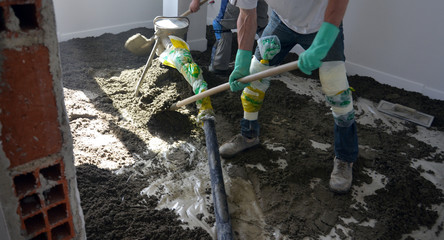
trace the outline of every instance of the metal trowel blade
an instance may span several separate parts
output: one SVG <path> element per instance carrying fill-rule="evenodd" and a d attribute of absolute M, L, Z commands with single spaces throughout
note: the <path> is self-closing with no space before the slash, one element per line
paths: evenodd
<path fill-rule="evenodd" d="M 417 111 L 414 109 L 398 104 L 393 103 L 383 100 L 382 99 L 379 103 L 377 108 L 379 111 L 395 117 L 415 123 L 426 127 L 430 127 L 433 121 L 434 117 L 430 115 Z"/>

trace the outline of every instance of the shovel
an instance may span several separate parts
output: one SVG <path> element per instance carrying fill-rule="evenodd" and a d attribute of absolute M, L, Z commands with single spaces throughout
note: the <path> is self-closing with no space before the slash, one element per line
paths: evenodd
<path fill-rule="evenodd" d="M 264 71 L 249 75 L 244 77 L 237 80 L 243 83 L 247 83 L 258 80 L 264 78 L 272 76 L 286 72 L 298 69 L 298 61 L 292 61 L 294 62 L 287 63 L 274 68 L 269 69 Z M 170 110 L 176 110 L 183 106 L 212 95 L 226 90 L 231 89 L 228 82 L 207 90 L 177 102 L 173 104 L 170 108 Z"/>
<path fill-rule="evenodd" d="M 144 56 L 148 54 L 149 53 L 151 49 L 151 45 L 155 42 L 155 35 L 154 35 L 150 38 L 146 38 L 146 37 L 139 33 L 138 33 L 128 38 L 128 39 L 125 43 L 125 48 L 136 55 L 140 56 Z M 189 10 L 185 11 L 180 17 L 185 17 L 193 13 Z M 209 0 L 203 0 L 199 2 L 201 6 Z"/>

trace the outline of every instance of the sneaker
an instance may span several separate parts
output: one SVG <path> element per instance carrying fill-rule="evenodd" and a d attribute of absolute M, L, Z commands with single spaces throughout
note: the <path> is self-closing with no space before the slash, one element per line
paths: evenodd
<path fill-rule="evenodd" d="M 331 176 L 329 184 L 330 188 L 333 192 L 340 193 L 345 193 L 349 191 L 351 187 L 352 181 L 352 167 L 353 163 L 349 163 L 341 160 L 335 157 L 334 162 L 334 167 Z"/>
<path fill-rule="evenodd" d="M 225 143 L 219 148 L 220 156 L 224 157 L 225 158 L 230 158 L 241 152 L 245 150 L 253 147 L 259 144 L 259 138 L 249 139 L 245 137 L 244 137 L 240 134 L 236 135 L 232 139 Z"/>

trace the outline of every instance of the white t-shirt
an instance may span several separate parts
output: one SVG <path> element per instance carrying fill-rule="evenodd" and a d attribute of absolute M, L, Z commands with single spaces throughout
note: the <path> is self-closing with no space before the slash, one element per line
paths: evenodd
<path fill-rule="evenodd" d="M 274 10 L 286 26 L 298 33 L 305 34 L 313 33 L 318 31 L 324 20 L 324 14 L 329 0 L 265 0 L 268 4 L 270 8 Z M 257 0 L 230 0 L 230 3 L 244 9 L 254 9 L 257 5 Z"/>

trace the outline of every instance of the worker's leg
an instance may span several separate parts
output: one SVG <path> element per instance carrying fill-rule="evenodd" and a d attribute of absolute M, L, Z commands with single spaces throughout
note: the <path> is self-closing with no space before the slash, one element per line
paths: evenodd
<path fill-rule="evenodd" d="M 222 145 L 219 149 L 220 155 L 225 158 L 232 157 L 240 152 L 253 147 L 259 144 L 259 132 L 258 113 L 262 105 L 265 93 L 269 86 L 269 78 L 265 78 L 253 82 L 243 90 L 241 97 L 242 104 L 244 111 L 244 117 L 240 120 L 241 129 L 241 133 Z M 250 73 L 252 74 L 271 67 L 262 64 L 253 56 L 250 68 Z"/>
<path fill-rule="evenodd" d="M 252 82 L 249 87 L 244 88 L 241 96 L 241 100 L 244 112 L 244 116 L 241 122 L 241 132 L 242 136 L 250 139 L 259 137 L 259 129 L 258 118 L 259 110 L 261 109 L 265 95 L 265 93 L 269 86 L 270 82 L 269 78 L 265 78 Z M 258 59 L 254 56 L 251 63 L 250 68 L 250 74 L 252 74 L 263 71 L 272 67 L 260 63 Z"/>
<path fill-rule="evenodd" d="M 322 89 L 326 96 L 326 101 L 331 107 L 332 113 L 334 120 L 334 144 L 335 154 L 334 165 L 330 180 L 330 189 L 336 192 L 348 192 L 352 183 L 352 164 L 357 160 L 358 150 L 358 142 L 356 125 L 354 117 L 353 100 L 351 90 L 349 87 L 346 74 L 344 61 L 331 61 L 329 62 L 324 62 L 319 70 L 322 87 Z"/>
<path fill-rule="evenodd" d="M 335 154 L 334 165 L 330 180 L 330 189 L 336 192 L 346 192 L 350 189 L 352 181 L 352 164 L 357 160 L 358 152 L 358 142 L 356 126 L 354 116 L 353 101 L 351 92 L 346 75 L 344 50 L 343 29 L 341 24 L 338 36 L 333 45 L 324 59 L 319 71 L 319 75 L 327 103 L 331 106 L 332 113 L 334 120 L 334 148 Z M 305 49 L 309 48 L 317 33 L 308 34 L 300 39 L 299 44 Z"/>
<path fill-rule="evenodd" d="M 231 56 L 232 40 L 232 33 L 230 29 L 226 29 L 220 25 L 216 22 L 213 22 L 213 27 L 215 31 L 216 36 L 216 40 L 212 48 L 211 61 L 209 67 L 209 71 L 216 73 L 227 73 Z"/>
<path fill-rule="evenodd" d="M 255 146 L 259 144 L 259 131 L 258 114 L 263 102 L 265 95 L 265 93 L 269 86 L 269 79 L 265 78 L 257 81 L 252 82 L 250 86 L 245 88 L 242 93 L 241 98 L 244 111 L 244 116 L 240 123 L 241 125 L 241 134 L 237 135 L 237 136 L 221 146 L 219 150 L 222 157 L 231 157 L 242 151 Z M 262 37 L 265 37 L 275 35 L 280 39 L 281 51 L 270 60 L 270 64 L 273 60 L 274 65 L 276 65 L 282 61 L 285 56 L 293 47 L 296 43 L 296 38 L 292 37 L 294 33 L 280 21 L 276 14 L 270 17 L 270 22 L 264 30 Z M 250 66 L 250 72 L 251 74 L 265 70 L 271 67 L 270 65 L 261 63 L 262 57 L 259 50 L 257 49 Z"/>
<path fill-rule="evenodd" d="M 231 29 L 235 29 L 236 27 L 237 18 L 239 13 L 239 9 L 233 5 L 232 5 L 226 0 L 221 1 L 221 7 L 219 13 L 213 22 L 213 28 L 215 35 L 216 40 L 212 48 L 211 61 L 209 67 L 209 71 L 217 73 L 227 73 L 229 67 L 229 63 L 231 58 L 232 38 L 232 34 Z"/>
<path fill-rule="evenodd" d="M 271 59 L 267 59 L 269 64 L 260 63 L 263 58 L 258 46 L 256 49 L 250 67 L 250 74 L 260 72 L 279 64 L 293 47 L 296 45 L 297 38 L 294 32 L 285 25 L 274 12 L 270 17 L 269 23 L 264 30 L 261 37 L 263 38 L 271 36 L 276 36 L 279 40 L 281 50 Z M 259 124 L 257 123 L 259 111 L 262 105 L 265 93 L 269 86 L 269 78 L 267 78 L 252 82 L 250 86 L 244 89 L 241 98 L 244 112 L 244 116 L 241 122 L 241 131 L 242 135 L 248 138 L 257 138 L 259 135 Z"/>
<path fill-rule="evenodd" d="M 323 63 L 319 70 L 319 73 L 323 91 L 326 96 L 326 100 L 332 107 L 332 113 L 334 118 L 335 146 L 335 153 L 336 157 L 345 162 L 352 163 L 357 160 L 358 152 L 358 142 L 355 122 L 354 117 L 353 101 L 346 74 L 345 64 L 343 32 L 342 23 L 340 26 L 340 31 L 336 40 L 327 55 L 323 60 Z"/>
<path fill-rule="evenodd" d="M 264 30 L 261 37 L 263 38 L 271 36 L 276 36 L 279 40 L 281 50 L 271 59 L 267 59 L 269 64 L 260 63 L 263 58 L 258 46 L 256 49 L 250 67 L 250 74 L 260 72 L 279 64 L 293 47 L 296 45 L 297 38 L 292 30 L 287 27 L 284 23 L 280 21 L 279 17 L 274 12 L 270 17 L 270 21 Z M 265 96 L 265 92 L 269 86 L 269 78 L 267 78 L 252 82 L 250 86 L 244 89 L 241 98 L 244 112 L 244 116 L 241 122 L 241 131 L 242 135 L 248 138 L 257 138 L 259 134 L 258 114 L 263 102 Z"/>
<path fill-rule="evenodd" d="M 351 163 L 356 162 L 358 151 L 358 145 L 355 120 L 354 115 L 353 102 L 351 90 L 348 84 L 345 68 L 345 65 L 343 61 L 332 61 L 328 62 L 324 62 L 319 71 L 323 91 L 326 97 L 326 101 L 331 107 L 332 113 L 334 120 L 335 148 L 335 156 L 341 160 Z"/>

